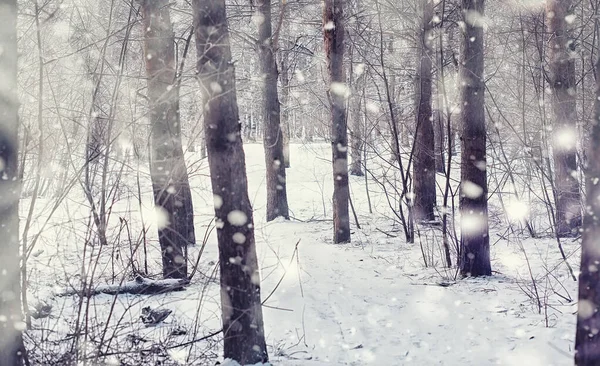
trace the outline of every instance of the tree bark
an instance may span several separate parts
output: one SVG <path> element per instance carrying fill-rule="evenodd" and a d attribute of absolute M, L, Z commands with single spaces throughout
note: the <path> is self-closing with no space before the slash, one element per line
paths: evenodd
<path fill-rule="evenodd" d="M 434 145 L 435 153 L 435 158 L 436 172 L 440 173 L 444 173 L 446 169 L 446 156 L 445 152 L 446 140 L 444 131 L 445 123 L 444 118 L 444 114 L 442 110 L 438 109 L 433 112 L 434 134 L 435 141 Z"/>
<path fill-rule="evenodd" d="M 444 42 L 443 23 L 438 26 L 440 31 L 436 39 L 438 46 L 435 52 L 435 66 L 436 90 L 435 107 L 433 112 L 433 116 L 435 145 L 435 156 L 436 172 L 441 173 L 445 173 L 446 169 L 446 151 L 448 151 L 448 158 L 451 158 L 450 148 L 447 144 L 445 111 L 446 111 L 445 98 L 446 100 L 446 91 L 444 83 Z"/>
<path fill-rule="evenodd" d="M 581 263 L 579 278 L 579 296 L 575 351 L 575 365 L 588 366 L 600 364 L 600 333 L 596 330 L 600 329 L 600 273 L 599 269 L 600 257 L 600 244 L 598 240 L 600 233 L 600 201 L 596 198 L 600 197 L 600 185 L 598 181 L 600 177 L 600 78 L 596 78 L 596 94 L 594 120 L 592 125 L 591 142 L 589 146 L 588 167 L 585 175 L 586 181 L 586 208 L 584 217 L 583 228 Z M 596 65 L 597 71 L 600 66 L 600 57 Z"/>
<path fill-rule="evenodd" d="M 281 115 L 278 94 L 278 73 L 272 39 L 271 6 L 270 0 L 257 0 L 258 11 L 262 16 L 258 26 L 258 47 L 263 83 L 263 113 L 265 117 L 263 141 L 265 153 L 266 169 L 267 201 L 267 221 L 271 221 L 281 216 L 289 220 L 289 214 L 287 198 L 285 162 L 283 147 L 284 138 L 280 124 Z"/>
<path fill-rule="evenodd" d="M 486 131 L 484 107 L 484 97 L 485 89 L 483 76 L 484 68 L 484 34 L 483 30 L 484 0 L 462 0 L 462 13 L 465 29 L 462 35 L 462 47 L 459 75 L 461 82 L 460 91 L 462 131 L 461 170 L 461 194 L 460 198 L 461 226 L 460 261 L 460 271 L 462 276 L 474 276 L 491 275 L 491 269 L 489 247 L 489 236 L 487 196 L 488 192 L 486 166 Z"/>
<path fill-rule="evenodd" d="M 217 223 L 223 328 L 224 332 L 224 357 L 233 359 L 243 365 L 268 361 L 264 332 L 260 290 L 260 277 L 256 254 L 252 208 L 249 199 L 244 150 L 243 150 L 235 85 L 235 79 L 224 0 L 193 0 L 194 23 L 198 56 L 197 69 L 205 104 L 204 111 L 205 132 Z"/>
<path fill-rule="evenodd" d="M 280 69 L 279 78 L 281 85 L 281 104 L 282 108 L 281 115 L 281 125 L 283 136 L 283 144 L 284 164 L 286 169 L 291 167 L 290 143 L 291 135 L 291 124 L 290 101 L 290 50 L 283 50 L 278 44 L 274 47 L 277 47 L 277 57 L 278 55 Z M 283 17 L 285 17 L 285 7 L 287 6 L 285 0 L 280 1 L 281 21 L 281 27 L 279 39 L 281 39 L 281 32 L 285 35 L 289 35 L 289 21 Z"/>
<path fill-rule="evenodd" d="M 145 295 L 156 295 L 176 291 L 183 291 L 189 283 L 189 279 L 168 279 L 154 280 L 138 276 L 134 281 L 128 281 L 118 284 L 103 284 L 92 287 L 85 286 L 84 289 L 67 289 L 57 294 L 59 297 L 75 295 L 90 297 L 101 294 L 117 295 L 122 294 Z"/>
<path fill-rule="evenodd" d="M 582 222 L 579 186 L 575 173 L 577 169 L 576 152 L 577 129 L 576 94 L 575 59 L 570 56 L 571 49 L 574 45 L 571 30 L 567 19 L 572 10 L 572 0 L 548 0 L 546 11 L 548 33 L 550 37 L 548 50 L 550 83 L 552 90 L 552 103 L 555 119 L 553 127 L 553 151 L 555 184 L 556 218 L 556 233 L 558 237 L 563 237 L 577 235 Z"/>
<path fill-rule="evenodd" d="M 434 219 L 434 211 L 436 203 L 435 160 L 435 146 L 434 129 L 432 117 L 432 62 L 435 58 L 435 54 L 431 46 L 430 33 L 434 27 L 432 21 L 434 12 L 433 3 L 429 0 L 421 0 L 421 6 L 422 16 L 417 39 L 417 69 L 415 93 L 415 98 L 417 114 L 413 172 L 413 182 L 415 198 L 414 204 L 415 208 L 415 219 L 419 221 L 429 221 Z"/>
<path fill-rule="evenodd" d="M 148 96 L 150 108 L 151 136 L 151 175 L 155 205 L 159 216 L 157 221 L 159 238 L 162 254 L 163 274 L 164 278 L 187 278 L 187 245 L 196 242 L 193 221 L 193 211 L 190 187 L 182 147 L 179 108 L 179 89 L 177 85 L 174 51 L 174 36 L 170 17 L 168 0 L 143 0 L 142 5 L 144 36 L 144 57 L 148 82 Z"/>
<path fill-rule="evenodd" d="M 283 109 L 281 115 L 281 125 L 283 136 L 283 151 L 285 168 L 291 168 L 290 141 L 291 136 L 290 127 L 290 96 L 289 75 L 287 59 L 288 55 L 282 55 L 280 58 L 281 71 L 280 75 L 280 79 L 282 87 L 282 99 L 281 104 Z"/>
<path fill-rule="evenodd" d="M 0 19 L 3 25 L 0 29 L 0 48 L 2 52 L 0 56 L 0 71 L 3 75 L 2 82 L 2 98 L 0 98 L 0 159 L 2 163 L 2 174 L 4 178 L 0 180 L 0 234 L 3 239 L 1 245 L 0 267 L 3 275 L 0 284 L 0 313 L 5 317 L 5 321 L 0 322 L 0 365 L 14 366 L 22 365 L 25 353 L 22 336 L 22 331 L 24 324 L 21 309 L 21 289 L 19 245 L 19 218 L 18 213 L 19 197 L 21 190 L 21 181 L 18 177 L 18 132 L 17 57 L 17 0 L 0 0 Z"/>
<path fill-rule="evenodd" d="M 364 86 L 362 82 L 363 77 L 359 77 L 353 95 L 352 109 L 351 116 L 352 120 L 351 135 L 351 155 L 350 174 L 356 176 L 364 176 L 362 159 L 364 147 L 364 142 L 362 118 L 362 112 L 361 108 L 364 94 Z M 361 94 L 358 90 L 362 90 Z"/>
<path fill-rule="evenodd" d="M 334 232 L 334 243 L 345 243 L 350 242 L 349 199 L 348 154 L 347 124 L 345 107 L 346 89 L 343 65 L 344 41 L 343 10 L 343 0 L 325 0 L 323 16 L 324 32 L 324 43 L 330 80 L 329 97 L 331 108 L 331 122 L 332 156 L 334 185 L 333 202 Z"/>

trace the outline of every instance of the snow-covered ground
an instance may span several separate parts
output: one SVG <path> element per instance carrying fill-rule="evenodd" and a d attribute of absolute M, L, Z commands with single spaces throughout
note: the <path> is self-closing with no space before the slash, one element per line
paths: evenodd
<path fill-rule="evenodd" d="M 351 192 L 361 229 L 353 225 L 352 244 L 332 245 L 331 201 L 332 187 L 330 146 L 326 144 L 292 145 L 292 168 L 288 170 L 288 198 L 293 220 L 265 223 L 264 158 L 260 144 L 246 144 L 249 193 L 255 209 L 256 238 L 262 277 L 262 292 L 265 329 L 271 360 L 276 365 L 534 365 L 572 365 L 576 302 L 576 283 L 571 280 L 553 239 L 530 239 L 494 229 L 491 234 L 493 278 L 455 280 L 455 270 L 444 269 L 440 261 L 441 243 L 439 228 L 420 228 L 416 243 L 408 244 L 390 218 L 389 205 L 374 181 L 368 181 L 374 214 L 369 213 L 364 177 L 351 177 Z M 43 299 L 53 305 L 53 316 L 34 321 L 32 335 L 39 343 L 42 338 L 48 343 L 39 347 L 59 353 L 61 342 L 49 347 L 50 341 L 67 338 L 78 315 L 87 311 L 91 319 L 88 338 L 81 341 L 80 348 L 90 347 L 90 356 L 96 354 L 92 347 L 102 343 L 106 353 L 124 350 L 162 353 L 165 364 L 214 364 L 220 353 L 216 337 L 198 342 L 189 342 L 214 332 L 220 325 L 218 281 L 214 271 L 217 258 L 216 234 L 212 233 L 200 261 L 199 271 L 186 291 L 154 296 L 97 295 L 80 309 L 77 297 L 52 297 L 54 293 L 81 272 L 83 244 L 76 241 L 85 237 L 73 223 L 87 214 L 84 206 L 72 199 L 54 217 L 39 248 L 45 251 L 30 259 L 30 304 Z M 194 165 L 191 179 L 196 217 L 196 235 L 199 241 L 207 230 L 212 214 L 212 199 L 206 165 L 204 161 Z M 159 326 L 145 329 L 138 318 L 143 306 L 170 308 L 174 312 Z M 563 242 L 571 264 L 577 270 L 578 242 Z M 115 207 L 115 216 L 138 211 L 136 202 L 119 202 Z M 105 356 L 103 361 L 126 364 L 135 356 L 123 354 Z M 101 262 L 96 271 L 98 277 L 111 272 L 111 259 Z M 422 253 L 437 264 L 435 268 L 425 267 Z M 144 196 L 145 205 L 152 207 L 148 190 Z M 186 330 L 186 335 L 172 335 L 173 329 Z M 120 258 L 109 247 L 107 258 Z M 152 349 L 153 342 L 162 342 L 161 350 Z M 46 210 L 39 213 L 37 228 L 42 221 Z M 155 229 L 151 227 L 148 236 L 155 241 Z M 198 252 L 198 247 L 190 250 L 193 259 Z M 189 153 L 188 159 L 199 159 L 198 155 Z"/>

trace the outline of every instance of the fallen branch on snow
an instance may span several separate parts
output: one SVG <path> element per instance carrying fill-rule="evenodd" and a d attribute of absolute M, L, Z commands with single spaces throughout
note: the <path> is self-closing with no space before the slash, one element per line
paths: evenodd
<path fill-rule="evenodd" d="M 83 295 L 92 296 L 99 294 L 107 294 L 111 295 L 124 294 L 147 295 L 162 294 L 167 292 L 184 290 L 189 283 L 189 279 L 169 279 L 153 280 L 139 276 L 133 281 L 128 281 L 121 284 L 100 285 L 91 289 L 87 288 L 83 289 L 67 289 L 57 294 L 57 296 Z"/>

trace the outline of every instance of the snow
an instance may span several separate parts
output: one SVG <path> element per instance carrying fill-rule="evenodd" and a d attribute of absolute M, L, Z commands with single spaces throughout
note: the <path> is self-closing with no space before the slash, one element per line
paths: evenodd
<path fill-rule="evenodd" d="M 241 226 L 245 225 L 248 221 L 248 217 L 247 216 L 243 211 L 237 210 L 233 210 L 227 214 L 227 219 L 230 224 L 236 226 Z"/>
<path fill-rule="evenodd" d="M 229 359 L 225 359 L 224 362 L 221 363 L 221 366 L 239 366 L 241 365 L 237 362 L 233 360 Z M 256 364 L 248 365 L 245 366 L 271 366 L 271 364 L 269 363 L 257 363 Z"/>
<path fill-rule="evenodd" d="M 576 283 L 571 280 L 553 239 L 525 239 L 525 235 L 506 232 L 507 223 L 497 224 L 497 206 L 490 205 L 490 239 L 494 277 L 456 280 L 456 269 L 442 268 L 440 227 L 420 227 L 415 244 L 406 243 L 400 230 L 393 224 L 386 199 L 376 182 L 368 181 L 374 214 L 369 214 L 364 177 L 351 177 L 351 193 L 362 230 L 352 222 L 352 244 L 333 245 L 331 214 L 332 181 L 331 144 L 291 145 L 291 169 L 287 170 L 287 190 L 292 219 L 265 223 L 266 190 L 264 180 L 265 170 L 262 144 L 245 144 L 250 198 L 254 209 L 256 245 L 261 272 L 265 332 L 270 360 L 274 365 L 489 365 L 572 365 L 576 304 Z M 165 352 L 145 357 L 162 357 L 175 364 L 214 365 L 217 359 L 224 365 L 236 365 L 221 358 L 220 335 L 196 342 L 220 328 L 220 293 L 216 267 L 218 256 L 215 231 L 209 232 L 214 206 L 223 202 L 212 194 L 206 161 L 202 161 L 198 172 L 191 177 L 198 241 L 207 233 L 207 240 L 197 273 L 186 290 L 162 295 L 96 295 L 90 305 L 91 323 L 103 328 L 109 322 L 115 339 L 102 350 L 122 349 L 131 352 L 105 358 L 108 363 L 124 357 L 138 357 L 138 349 L 149 350 L 153 344 L 161 344 Z M 77 317 L 78 297 L 51 297 L 56 287 L 61 288 L 67 279 L 76 281 L 82 265 L 83 235 L 75 226 L 76 219 L 86 217 L 86 206 L 71 199 L 51 222 L 60 223 L 68 217 L 73 228 L 50 224 L 39 247 L 44 253 L 30 259 L 29 266 L 35 282 L 30 285 L 30 300 L 47 300 L 53 304 L 53 316 L 33 320 L 32 336 L 63 340 Z M 174 312 L 164 323 L 152 328 L 145 328 L 138 318 L 143 306 L 170 308 Z M 149 264 L 154 271 L 161 266 L 154 224 L 146 232 L 152 243 Z M 112 209 L 120 215 L 137 215 L 137 201 L 124 199 Z M 577 267 L 578 242 L 564 241 L 563 245 L 572 266 Z M 107 259 L 99 263 L 97 276 L 110 282 L 110 247 Z M 231 211 L 226 219 L 234 225 L 245 225 L 248 218 L 240 211 Z M 151 207 L 151 186 L 147 185 L 143 205 Z M 200 242 L 189 250 L 193 263 L 201 249 Z M 49 211 L 40 209 L 37 228 L 41 226 Z M 186 329 L 186 334 L 173 336 L 173 330 Z M 199 155 L 189 153 L 187 160 L 199 160 Z M 42 329 L 53 329 L 48 335 Z"/>

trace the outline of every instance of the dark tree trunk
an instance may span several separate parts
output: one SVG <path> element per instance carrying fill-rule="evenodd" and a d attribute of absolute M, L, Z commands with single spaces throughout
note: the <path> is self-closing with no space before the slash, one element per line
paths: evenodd
<path fill-rule="evenodd" d="M 18 117 L 17 72 L 17 33 L 16 29 L 17 15 L 17 0 L 1 0 L 0 5 L 0 18 L 4 21 L 0 33 L 0 47 L 3 51 L 0 60 L 0 71 L 2 75 L 3 98 L 0 98 L 0 158 L 4 162 L 2 174 L 4 178 L 0 180 L 0 234 L 3 239 L 1 243 L 0 267 L 2 271 L 2 281 L 0 281 L 0 313 L 6 319 L 0 323 L 0 365 L 13 366 L 23 365 L 24 348 L 20 324 L 24 324 L 21 309 L 21 290 L 19 243 L 19 219 L 18 208 L 21 189 L 21 182 L 18 178 Z"/>
<path fill-rule="evenodd" d="M 434 219 L 434 211 L 436 202 L 435 161 L 435 150 L 434 127 L 432 117 L 432 61 L 436 56 L 431 46 L 430 33 L 433 28 L 432 20 L 434 11 L 433 4 L 430 0 L 421 0 L 422 19 L 417 39 L 417 69 L 415 95 L 416 109 L 417 113 L 413 173 L 415 217 L 417 221 L 429 221 Z"/>
<path fill-rule="evenodd" d="M 582 366 L 600 365 L 600 333 L 596 330 L 600 329 L 600 247 L 598 241 L 600 234 L 600 201 L 596 198 L 600 197 L 600 184 L 596 184 L 600 177 L 600 78 L 596 78 L 596 93 L 594 121 L 592 125 L 592 134 L 588 152 L 588 164 L 586 174 L 586 197 L 587 201 L 583 225 L 584 225 L 582 244 L 581 264 L 579 278 L 579 299 L 575 351 L 575 364 Z M 600 71 L 600 57 L 595 68 Z"/>
<path fill-rule="evenodd" d="M 268 361 L 264 332 L 260 290 L 260 278 L 256 254 L 252 209 L 248 195 L 245 159 L 242 143 L 235 84 L 235 76 L 231 53 L 224 0 L 193 0 L 194 23 L 198 57 L 197 70 L 202 86 L 203 97 L 205 102 L 204 115 L 205 131 L 212 187 L 215 201 L 219 255 L 222 313 L 224 336 L 224 357 L 233 359 L 243 365 Z"/>
<path fill-rule="evenodd" d="M 462 276 L 474 276 L 491 275 L 487 197 L 488 193 L 486 167 L 486 132 L 484 106 L 484 97 L 485 89 L 483 77 L 484 65 L 484 38 L 483 25 L 479 19 L 483 19 L 484 9 L 484 0 L 462 0 L 462 13 L 465 24 L 465 30 L 462 36 L 461 57 L 459 77 L 462 82 L 460 89 L 460 97 L 462 129 L 461 172 L 461 191 L 460 202 L 461 222 L 460 271 Z"/>
<path fill-rule="evenodd" d="M 548 50 L 550 83 L 552 90 L 552 102 L 555 119 L 553 127 L 553 153 L 555 174 L 556 226 L 556 235 L 561 237 L 577 235 L 582 222 L 579 185 L 574 173 L 577 169 L 576 150 L 577 131 L 576 126 L 577 119 L 576 104 L 576 96 L 575 59 L 570 57 L 571 47 L 575 47 L 566 17 L 572 12 L 572 0 L 548 0 L 546 12 L 547 16 L 547 26 L 550 37 Z"/>
<path fill-rule="evenodd" d="M 263 142 L 265 152 L 267 196 L 267 221 L 271 221 L 279 217 L 289 218 L 286 184 L 286 175 L 283 148 L 284 139 L 280 123 L 280 107 L 278 95 L 278 72 L 272 40 L 271 7 L 270 0 L 257 0 L 258 12 L 262 14 L 262 20 L 259 24 L 258 29 L 259 36 L 258 47 L 262 75 L 264 82 L 262 88 L 263 96 L 262 100 L 264 109 L 263 113 L 265 117 Z"/>
<path fill-rule="evenodd" d="M 195 237 L 191 194 L 182 146 L 179 110 L 179 90 L 175 78 L 174 35 L 170 18 L 168 0 L 144 0 L 142 4 L 144 35 L 144 57 L 148 82 L 148 96 L 150 107 L 151 137 L 151 176 L 155 203 L 159 216 L 157 224 L 162 255 L 163 273 L 164 278 L 187 278 L 187 245 L 195 243 Z"/>
<path fill-rule="evenodd" d="M 350 242 L 349 199 L 348 152 L 347 124 L 345 106 L 345 80 L 343 68 L 344 38 L 343 15 L 343 0 L 325 0 L 323 16 L 324 32 L 324 43 L 330 80 L 329 97 L 331 108 L 331 129 L 333 174 L 334 182 L 333 205 L 334 229 L 334 243 L 345 243 Z"/>
<path fill-rule="evenodd" d="M 433 113 L 434 133 L 435 143 L 435 158 L 436 172 L 440 173 L 444 173 L 446 169 L 446 157 L 445 150 L 446 142 L 444 130 L 445 128 L 445 123 L 443 117 L 444 113 L 440 110 L 435 110 Z"/>

